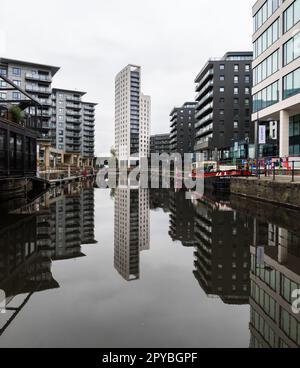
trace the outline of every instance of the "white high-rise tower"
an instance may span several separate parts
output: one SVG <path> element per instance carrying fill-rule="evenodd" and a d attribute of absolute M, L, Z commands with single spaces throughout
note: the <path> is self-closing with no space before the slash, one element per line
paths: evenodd
<path fill-rule="evenodd" d="M 150 127 L 151 105 L 151 100 L 149 96 L 144 96 L 141 92 L 141 67 L 134 65 L 129 65 L 117 74 L 115 82 L 115 147 L 117 156 L 120 162 L 129 166 L 136 165 L 138 160 L 142 157 L 147 157 L 149 153 Z"/>

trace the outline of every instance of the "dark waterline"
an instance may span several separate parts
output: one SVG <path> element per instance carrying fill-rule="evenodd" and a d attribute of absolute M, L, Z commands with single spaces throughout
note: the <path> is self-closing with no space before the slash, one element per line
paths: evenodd
<path fill-rule="evenodd" d="M 8 309 L 6 314 L 0 314 L 1 347 L 145 347 L 191 348 L 208 347 L 300 347 L 300 317 L 292 312 L 291 291 L 300 285 L 300 242 L 299 213 L 237 198 L 217 198 L 208 196 L 198 201 L 186 200 L 184 191 L 160 190 L 139 190 L 135 188 L 121 188 L 114 191 L 95 189 L 90 185 L 82 188 L 77 185 L 45 195 L 33 205 L 1 219 L 0 232 L 0 286 L 7 294 L 7 307 L 20 308 L 13 319 L 14 311 Z"/>

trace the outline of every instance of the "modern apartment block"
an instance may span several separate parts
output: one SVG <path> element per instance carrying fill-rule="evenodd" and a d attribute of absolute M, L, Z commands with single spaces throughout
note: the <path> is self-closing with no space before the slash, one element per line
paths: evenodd
<path fill-rule="evenodd" d="M 157 134 L 159 135 L 154 135 L 150 137 L 150 153 L 156 153 L 160 155 L 164 153 L 170 154 L 170 134 Z"/>
<path fill-rule="evenodd" d="M 38 128 L 39 138 L 43 140 L 50 140 L 51 118 L 52 114 L 51 113 L 52 103 L 51 98 L 52 88 L 52 79 L 59 70 L 59 67 L 52 66 L 4 58 L 0 58 L 0 74 L 5 76 L 12 81 L 16 85 L 24 90 L 34 98 L 40 102 L 41 107 L 37 112 L 39 120 Z M 21 99 L 21 93 L 13 91 L 1 92 L 0 90 L 0 98 L 8 101 Z M 5 86 L 1 84 L 5 82 L 0 82 L 0 88 Z M 31 113 L 33 114 L 36 112 L 32 110 Z"/>
<path fill-rule="evenodd" d="M 95 108 L 96 104 L 83 102 L 82 97 L 87 93 L 73 90 L 58 89 L 54 88 L 52 94 L 52 100 L 53 104 L 51 126 L 51 137 L 52 145 L 58 149 L 66 152 L 80 155 L 84 158 L 94 158 L 94 135 L 95 113 Z"/>
<path fill-rule="evenodd" d="M 117 156 L 119 161 L 129 166 L 136 165 L 140 158 L 148 156 L 150 147 L 150 120 L 151 104 L 150 97 L 146 96 L 141 93 L 141 66 L 128 65 L 116 76 L 115 83 L 115 147 Z"/>
<path fill-rule="evenodd" d="M 250 122 L 252 111 L 252 98 L 251 94 L 252 80 L 252 71 L 251 67 L 253 56 L 253 52 L 228 52 L 222 58 L 214 59 L 210 59 L 202 69 L 195 80 L 196 86 L 196 136 L 195 151 L 204 154 L 204 159 L 229 159 L 235 142 L 253 143 L 254 137 L 254 130 Z"/>
<path fill-rule="evenodd" d="M 254 49 L 253 74 L 254 74 L 253 86 L 253 110 L 252 121 L 259 125 L 263 122 L 279 122 L 279 153 L 281 157 L 300 155 L 300 135 L 299 131 L 300 123 L 300 55 L 299 48 L 300 32 L 299 28 L 300 14 L 300 0 L 258 0 L 253 7 L 254 31 L 253 39 Z"/>
<path fill-rule="evenodd" d="M 58 89 L 52 87 L 53 78 L 59 70 L 59 67 L 52 66 L 4 58 L 0 58 L 0 74 L 6 77 L 17 86 L 22 89 L 42 105 L 37 110 L 37 123 L 39 150 L 39 164 L 43 164 L 48 167 L 47 162 L 63 161 L 62 156 L 66 153 L 73 153 L 83 158 L 82 162 L 91 164 L 94 157 L 94 137 L 95 115 L 95 103 L 83 102 L 82 97 L 87 93 L 74 90 Z M 13 90 L 4 91 L 7 86 L 5 81 L 0 81 L 0 89 L 3 88 L 0 92 L 0 100 L 7 100 L 7 105 L 11 105 L 11 101 L 25 100 L 19 91 Z M 35 107 L 29 107 L 26 111 L 35 117 Z"/>
<path fill-rule="evenodd" d="M 185 154 L 194 152 L 195 140 L 195 116 L 196 102 L 185 102 L 182 107 L 176 107 L 171 111 L 170 116 L 171 126 L 170 137 L 170 151 L 174 153 L 179 153 L 183 156 Z"/>

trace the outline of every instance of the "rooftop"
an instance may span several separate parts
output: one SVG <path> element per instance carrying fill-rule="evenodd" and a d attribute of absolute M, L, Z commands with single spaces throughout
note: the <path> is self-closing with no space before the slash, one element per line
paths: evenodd
<path fill-rule="evenodd" d="M 71 93 L 81 95 L 79 96 L 84 96 L 87 92 L 80 91 L 73 89 L 75 90 L 71 89 L 67 89 L 53 88 L 52 91 L 55 92 Z"/>
<path fill-rule="evenodd" d="M 197 83 L 201 77 L 203 73 L 210 65 L 212 66 L 214 62 L 227 61 L 233 61 L 231 62 L 238 61 L 247 60 L 252 61 L 253 59 L 253 51 L 232 51 L 225 53 L 224 57 L 213 57 L 209 58 L 207 62 L 201 70 L 200 72 L 195 79 L 195 83 Z"/>
<path fill-rule="evenodd" d="M 24 66 L 33 67 L 50 70 L 53 77 L 60 69 L 60 67 L 53 66 L 45 64 L 34 63 L 32 62 L 19 60 L 13 59 L 4 58 L 0 58 L 0 64 L 12 64 Z"/>

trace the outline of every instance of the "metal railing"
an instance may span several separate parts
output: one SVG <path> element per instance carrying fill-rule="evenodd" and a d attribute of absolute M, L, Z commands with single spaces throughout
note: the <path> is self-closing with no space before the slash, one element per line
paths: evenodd
<path fill-rule="evenodd" d="M 264 177 L 272 179 L 274 181 L 279 180 L 280 178 L 286 181 L 286 179 L 291 179 L 287 181 L 294 183 L 298 178 L 300 182 L 300 157 L 291 157 L 287 158 L 274 158 L 266 160 L 259 160 L 257 164 L 254 162 L 252 166 L 251 171 L 260 179 Z"/>

